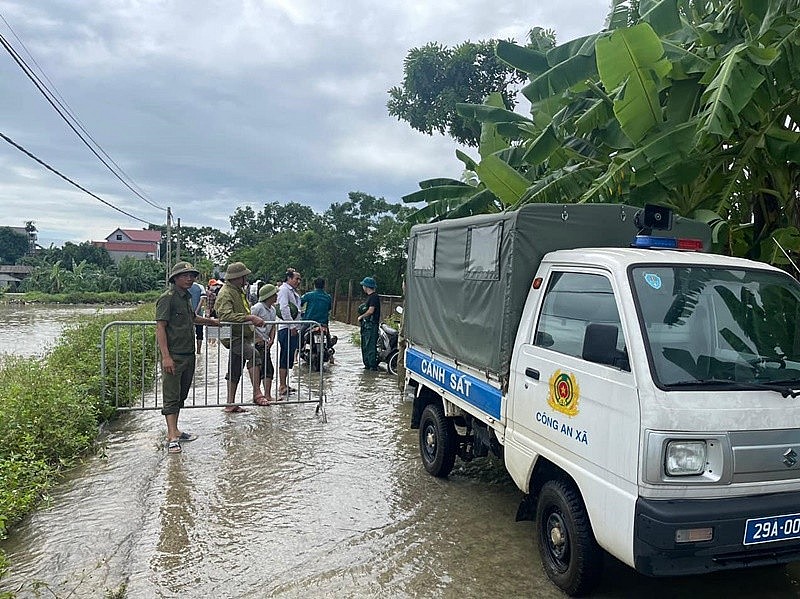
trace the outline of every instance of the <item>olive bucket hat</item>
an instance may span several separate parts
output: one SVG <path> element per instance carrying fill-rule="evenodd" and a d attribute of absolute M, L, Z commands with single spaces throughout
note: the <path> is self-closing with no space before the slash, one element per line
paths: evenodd
<path fill-rule="evenodd" d="M 228 266 L 227 270 L 224 277 L 226 281 L 228 281 L 251 274 L 252 271 L 247 268 L 242 262 L 234 262 Z"/>
<path fill-rule="evenodd" d="M 190 263 L 185 261 L 180 261 L 175 264 L 170 273 L 169 282 L 172 283 L 177 276 L 188 272 L 193 273 L 197 276 L 199 275 L 199 271 Z"/>
<path fill-rule="evenodd" d="M 258 295 L 259 301 L 263 301 L 277 294 L 277 287 L 272 284 L 265 284 L 260 290 Z"/>

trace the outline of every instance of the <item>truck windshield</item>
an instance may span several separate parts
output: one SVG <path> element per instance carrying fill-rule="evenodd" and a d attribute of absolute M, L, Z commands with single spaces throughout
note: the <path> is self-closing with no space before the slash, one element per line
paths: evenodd
<path fill-rule="evenodd" d="M 800 334 L 798 327 L 800 304 L 800 285 L 786 274 L 758 270 L 735 270 L 702 266 L 640 266 L 630 270 L 635 298 L 656 383 L 663 388 L 715 387 L 750 389 L 800 385 Z"/>

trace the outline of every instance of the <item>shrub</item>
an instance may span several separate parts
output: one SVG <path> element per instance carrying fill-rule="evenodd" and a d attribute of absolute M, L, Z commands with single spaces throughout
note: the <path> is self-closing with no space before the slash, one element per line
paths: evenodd
<path fill-rule="evenodd" d="M 97 434 L 99 422 L 113 415 L 115 407 L 101 400 L 100 352 L 99 347 L 100 333 L 105 325 L 116 320 L 153 321 L 154 305 L 148 304 L 123 314 L 101 315 L 87 318 L 65 331 L 50 354 L 44 358 L 8 358 L 0 370 L 0 539 L 4 536 L 7 529 L 35 507 L 62 469 L 92 446 Z M 136 364 L 145 363 L 145 371 L 151 373 L 143 382 L 139 376 L 130 376 L 125 368 L 121 370 L 119 378 L 109 376 L 106 383 L 109 398 L 117 394 L 114 385 L 119 384 L 119 396 L 127 401 L 140 394 L 142 385 L 151 386 L 155 354 L 154 330 L 150 329 L 142 342 L 141 338 L 131 339 L 125 335 L 109 340 L 109 351 L 114 352 L 117 342 L 126 356 L 130 343 Z"/>

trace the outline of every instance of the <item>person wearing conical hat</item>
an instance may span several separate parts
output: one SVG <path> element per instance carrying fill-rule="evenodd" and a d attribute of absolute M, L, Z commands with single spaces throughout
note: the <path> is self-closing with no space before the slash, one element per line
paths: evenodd
<path fill-rule="evenodd" d="M 226 375 L 228 390 L 226 412 L 236 413 L 246 411 L 246 409 L 235 403 L 236 393 L 243 369 L 246 363 L 251 378 L 253 393 L 252 401 L 257 405 L 265 405 L 267 401 L 260 389 L 260 358 L 254 347 L 254 333 L 253 326 L 264 326 L 264 321 L 261 317 L 251 314 L 246 294 L 247 276 L 252 272 L 241 262 L 235 262 L 229 265 L 224 277 L 225 281 L 216 298 L 215 306 L 219 320 L 226 323 L 235 323 L 231 328 L 231 339 L 221 341 L 229 350 L 228 370 Z"/>
<path fill-rule="evenodd" d="M 277 329 L 273 323 L 276 321 L 276 310 L 274 306 L 277 299 L 278 288 L 274 285 L 267 283 L 260 288 L 258 295 L 258 301 L 251 307 L 251 314 L 255 314 L 268 323 L 263 326 L 255 328 L 255 346 L 261 357 L 262 366 L 261 379 L 266 403 L 274 401 L 272 394 L 272 384 L 274 376 L 274 366 L 271 355 L 271 349 L 274 344 Z"/>
<path fill-rule="evenodd" d="M 161 356 L 163 399 L 162 413 L 165 417 L 167 429 L 168 452 L 171 454 L 182 453 L 181 443 L 194 440 L 196 435 L 180 431 L 178 424 L 179 413 L 185 402 L 192 384 L 195 367 L 195 325 L 219 326 L 219 320 L 196 315 L 192 308 L 189 290 L 199 273 L 190 263 L 182 261 L 175 264 L 169 275 L 170 288 L 157 299 L 155 314 L 157 324 L 156 337 Z"/>

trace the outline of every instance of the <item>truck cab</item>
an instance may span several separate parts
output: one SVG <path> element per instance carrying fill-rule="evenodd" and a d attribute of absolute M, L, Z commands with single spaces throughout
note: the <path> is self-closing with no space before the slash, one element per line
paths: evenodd
<path fill-rule="evenodd" d="M 800 450 L 800 404 L 794 397 L 800 388 L 800 339 L 796 322 L 800 311 L 800 287 L 782 271 L 748 261 L 714 255 L 626 248 L 560 251 L 549 254 L 540 265 L 520 323 L 511 371 L 504 442 L 506 466 L 519 487 L 529 493 L 540 493 L 550 474 L 541 477 L 536 469 L 563 471 L 573 490 L 580 495 L 597 544 L 640 572 L 651 575 L 687 574 L 800 559 L 800 469 L 796 455 Z M 567 561 L 557 558 L 567 535 L 567 522 L 547 515 L 558 507 L 540 505 L 538 526 L 544 558 L 563 568 Z"/>

